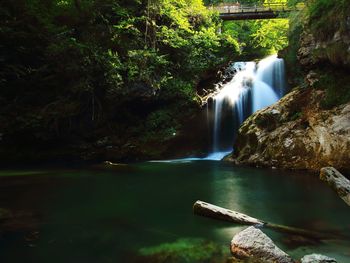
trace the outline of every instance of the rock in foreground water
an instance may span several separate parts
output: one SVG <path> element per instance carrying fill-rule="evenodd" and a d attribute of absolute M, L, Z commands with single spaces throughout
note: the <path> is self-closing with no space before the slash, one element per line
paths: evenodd
<path fill-rule="evenodd" d="M 342 198 L 350 207 L 350 180 L 349 180 L 345 177 L 338 171 L 335 168 L 331 167 L 325 167 L 321 169 L 320 175 L 320 179 L 324 181 L 329 185 L 336 191 L 340 198 Z"/>
<path fill-rule="evenodd" d="M 290 256 L 283 251 L 274 244 L 272 240 L 259 229 L 253 226 L 247 228 L 234 236 L 231 242 L 231 251 L 234 257 L 252 262 L 277 263 L 292 263 L 293 261 Z"/>
<path fill-rule="evenodd" d="M 338 262 L 334 259 L 323 255 L 317 254 L 310 254 L 305 256 L 301 259 L 301 263 L 336 263 Z"/>

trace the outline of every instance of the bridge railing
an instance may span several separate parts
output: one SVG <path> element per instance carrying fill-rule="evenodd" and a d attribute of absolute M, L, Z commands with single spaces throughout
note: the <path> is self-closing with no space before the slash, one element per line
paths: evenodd
<path fill-rule="evenodd" d="M 249 5 L 229 4 L 230 3 L 222 5 L 209 7 L 212 9 L 220 13 L 221 14 L 228 14 L 241 13 L 262 12 L 282 12 L 287 11 L 285 12 L 296 10 L 296 8 L 291 8 L 285 4 L 277 3 L 273 3 L 261 5 Z"/>

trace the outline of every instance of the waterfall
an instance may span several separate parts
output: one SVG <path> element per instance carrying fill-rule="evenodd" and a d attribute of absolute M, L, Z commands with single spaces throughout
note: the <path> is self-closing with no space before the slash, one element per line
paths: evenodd
<path fill-rule="evenodd" d="M 285 74 L 284 67 L 285 69 L 284 60 L 282 59 L 278 59 L 276 55 L 272 55 L 262 60 L 258 63 L 258 66 L 256 74 L 256 79 L 262 81 L 272 88 L 274 91 L 278 96 L 280 98 L 285 94 L 286 90 L 286 85 Z"/>
<path fill-rule="evenodd" d="M 233 76 L 231 80 L 227 82 L 217 84 L 217 90 L 215 96 L 206 104 L 207 124 L 212 131 L 210 134 L 212 138 L 212 152 L 204 158 L 192 157 L 172 160 L 154 161 L 152 162 L 188 162 L 200 160 L 220 160 L 233 150 L 233 143 L 238 130 L 240 126 L 247 117 L 256 111 L 268 106 L 274 103 L 284 95 L 286 91 L 286 85 L 284 69 L 284 61 L 275 55 L 263 59 L 259 62 L 234 62 L 227 70 L 227 74 Z"/>
<path fill-rule="evenodd" d="M 236 72 L 232 80 L 222 86 L 220 90 L 214 98 L 214 114 L 213 137 L 213 152 L 227 152 L 232 150 L 232 130 L 236 130 L 239 126 L 249 114 L 249 97 L 251 86 L 252 88 L 255 72 L 256 64 L 253 62 L 236 62 L 231 67 L 232 71 Z"/>
<path fill-rule="evenodd" d="M 253 95 L 252 108 L 252 112 L 255 112 L 272 104 L 278 100 L 278 95 L 274 92 L 273 88 L 264 82 L 260 80 L 256 79 L 253 86 L 252 91 Z"/>
<path fill-rule="evenodd" d="M 216 95 L 213 98 L 213 103 L 211 109 L 207 109 L 208 111 L 212 110 L 214 118 L 212 126 L 213 128 L 213 142 L 212 153 L 206 159 L 220 159 L 226 154 L 232 151 L 232 147 L 235 136 L 239 127 L 248 116 L 253 113 L 274 103 L 284 95 L 286 91 L 286 85 L 284 69 L 284 61 L 273 55 L 262 60 L 258 63 L 252 62 L 237 62 L 232 64 L 229 68 L 229 72 L 235 72 L 234 76 L 228 83 L 222 84 Z"/>

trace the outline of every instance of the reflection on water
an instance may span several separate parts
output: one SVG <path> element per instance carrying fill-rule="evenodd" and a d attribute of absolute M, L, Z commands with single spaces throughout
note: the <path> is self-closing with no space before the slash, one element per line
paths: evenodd
<path fill-rule="evenodd" d="M 350 209 L 326 186 L 315 177 L 301 172 L 285 172 L 274 170 L 243 168 L 235 168 L 230 165 L 212 161 L 200 161 L 186 163 L 144 163 L 121 167 L 110 170 L 95 168 L 76 170 L 54 170 L 34 172 L 20 171 L 5 171 L 0 173 L 0 216 L 1 220 L 0 253 L 0 262 L 48 262 L 133 262 L 153 262 L 148 253 L 153 252 L 163 256 L 167 253 L 173 253 L 171 258 L 177 258 L 173 254 L 182 252 L 189 257 L 194 257 L 189 262 L 200 262 L 213 256 L 224 261 L 225 257 L 229 256 L 228 245 L 233 235 L 245 227 L 192 215 L 192 205 L 197 199 L 242 212 L 266 221 L 324 232 L 341 233 L 350 233 Z M 324 243 L 312 243 L 296 237 L 285 236 L 270 230 L 264 230 L 279 246 L 296 258 L 311 252 L 323 253 L 337 258 L 339 262 L 350 262 L 349 240 L 328 241 Z M 211 251 L 212 254 L 198 255 L 202 250 Z M 142 253 L 148 254 L 141 259 Z"/>
<path fill-rule="evenodd" d="M 209 153 L 207 156 L 202 158 L 196 157 L 189 157 L 176 159 L 164 160 L 156 160 L 150 161 L 148 162 L 159 163 L 190 163 L 194 161 L 219 161 L 223 159 L 226 156 L 232 153 L 232 150 L 228 151 L 218 152 Z"/>

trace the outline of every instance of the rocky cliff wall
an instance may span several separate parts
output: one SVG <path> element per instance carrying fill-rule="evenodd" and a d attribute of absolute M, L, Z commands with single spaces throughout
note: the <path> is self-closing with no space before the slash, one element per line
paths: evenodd
<path fill-rule="evenodd" d="M 277 103 L 269 107 L 259 111 L 246 120 L 240 128 L 238 137 L 235 144 L 235 151 L 231 158 L 236 164 L 294 169 L 301 169 L 318 170 L 325 166 L 333 166 L 343 170 L 350 170 L 350 103 L 344 104 L 329 110 L 324 110 L 320 108 L 320 102 L 325 95 L 323 91 L 312 89 L 297 89 L 291 92 Z"/>
<path fill-rule="evenodd" d="M 303 81 L 299 83 L 299 87 L 294 89 L 277 103 L 265 109 L 258 111 L 245 121 L 241 127 L 234 146 L 234 153 L 226 159 L 240 165 L 245 165 L 275 167 L 293 169 L 301 169 L 318 170 L 325 166 L 333 166 L 341 170 L 350 171 L 350 79 L 349 75 L 350 63 L 350 16 L 338 15 L 335 22 L 338 26 L 327 27 L 327 34 L 319 28 L 316 30 L 310 17 L 306 16 L 298 44 L 296 56 L 298 64 L 294 66 L 301 68 Z M 290 67 L 289 72 L 294 70 Z M 288 53 L 289 57 L 294 56 Z M 289 50 L 294 50 L 290 46 Z"/>

